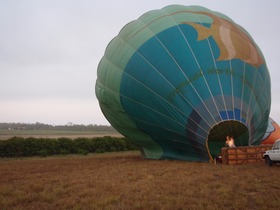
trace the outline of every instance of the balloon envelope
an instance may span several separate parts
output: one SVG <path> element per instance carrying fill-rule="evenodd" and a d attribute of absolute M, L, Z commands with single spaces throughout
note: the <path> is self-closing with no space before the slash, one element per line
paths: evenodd
<path fill-rule="evenodd" d="M 221 147 L 225 146 L 226 136 L 232 136 L 235 140 L 235 146 L 259 145 L 267 129 L 271 104 L 270 85 L 270 76 L 263 56 L 260 50 L 246 30 L 239 26 L 228 17 L 220 13 L 212 11 L 203 7 L 191 6 L 170 5 L 162 9 L 147 12 L 138 19 L 127 24 L 114 39 L 110 42 L 98 67 L 98 77 L 96 83 L 96 94 L 102 111 L 112 126 L 129 139 L 141 147 L 144 156 L 148 158 L 178 159 L 196 161 L 208 161 L 220 153 Z"/>

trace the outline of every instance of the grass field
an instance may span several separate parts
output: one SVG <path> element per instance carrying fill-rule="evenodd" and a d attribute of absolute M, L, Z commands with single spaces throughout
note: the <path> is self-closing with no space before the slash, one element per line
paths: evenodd
<path fill-rule="evenodd" d="M 27 137 L 42 138 L 56 138 L 65 137 L 73 139 L 80 137 L 90 138 L 97 137 L 107 136 L 122 137 L 122 135 L 117 132 L 110 132 L 106 131 L 102 132 L 94 131 L 81 131 L 61 130 L 0 130 L 0 140 L 6 140 L 15 136 L 27 138 Z"/>
<path fill-rule="evenodd" d="M 279 209 L 280 199 L 280 166 L 267 167 L 262 163 L 232 166 L 226 165 L 217 165 L 205 163 L 163 160 L 149 160 L 143 159 L 138 152 L 122 152 L 118 153 L 92 154 L 85 156 L 60 156 L 45 158 L 0 159 L 0 209 L 173 209 Z"/>

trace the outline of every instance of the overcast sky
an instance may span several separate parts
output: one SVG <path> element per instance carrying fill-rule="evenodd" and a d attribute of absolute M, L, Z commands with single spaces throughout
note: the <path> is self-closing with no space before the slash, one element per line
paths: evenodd
<path fill-rule="evenodd" d="M 272 98 L 271 117 L 280 124 L 280 71 L 278 64 L 280 57 L 278 51 L 280 47 L 279 35 L 280 29 L 280 0 L 201 0 L 194 1 L 158 0 L 143 0 L 139 1 L 129 0 L 7 0 L 0 0 L 0 122 L 18 122 L 33 123 L 38 122 L 52 124 L 66 124 L 70 122 L 77 124 L 95 124 L 110 125 L 101 112 L 94 91 L 98 63 L 102 57 L 109 41 L 115 37 L 124 25 L 133 20 L 138 18 L 147 11 L 158 9 L 171 4 L 194 5 L 204 6 L 212 10 L 224 13 L 249 32 L 261 49 L 265 57 L 271 75 L 272 91 Z"/>

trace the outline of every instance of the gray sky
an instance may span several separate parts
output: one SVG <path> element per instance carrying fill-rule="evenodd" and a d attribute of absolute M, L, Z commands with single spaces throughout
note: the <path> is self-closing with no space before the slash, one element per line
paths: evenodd
<path fill-rule="evenodd" d="M 188 0 L 181 1 L 171 0 L 143 0 L 139 1 L 125 0 L 78 0 L 0 0 L 0 122 L 21 122 L 32 123 L 39 122 L 51 124 L 64 124 L 71 122 L 78 124 L 109 124 L 101 112 L 95 94 L 94 89 L 98 64 L 104 53 L 106 47 L 110 40 L 114 38 L 125 24 L 139 17 L 146 12 L 155 9 L 159 9 L 170 4 L 199 5 L 225 14 L 247 30 L 261 49 L 266 59 L 267 64 L 270 71 L 272 87 L 272 98 L 271 117 L 280 124 L 280 71 L 277 64 L 280 59 L 278 51 L 280 44 L 279 38 L 280 30 L 280 0 L 198 0 L 194 1 Z"/>

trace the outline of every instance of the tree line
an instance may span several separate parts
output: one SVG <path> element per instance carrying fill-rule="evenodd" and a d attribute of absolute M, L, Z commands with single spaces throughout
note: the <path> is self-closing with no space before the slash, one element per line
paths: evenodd
<path fill-rule="evenodd" d="M 40 156 L 44 157 L 54 155 L 79 154 L 85 155 L 89 153 L 117 152 L 119 151 L 138 150 L 138 147 L 129 141 L 125 138 L 120 138 L 105 136 L 106 137 L 90 138 L 77 138 L 73 140 L 68 138 L 60 138 L 56 139 L 44 138 L 36 138 L 30 137 L 26 138 L 20 137 L 14 137 L 10 139 L 6 140 L 0 141 L 0 157 L 23 157 Z"/>
<path fill-rule="evenodd" d="M 37 122 L 35 123 L 0 123 L 0 130 L 60 130 L 79 131 L 99 131 L 114 132 L 116 131 L 112 126 L 108 125 L 101 125 L 91 124 L 87 125 L 79 124 L 74 124 L 70 122 L 65 125 L 53 125 Z"/>

